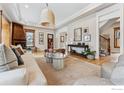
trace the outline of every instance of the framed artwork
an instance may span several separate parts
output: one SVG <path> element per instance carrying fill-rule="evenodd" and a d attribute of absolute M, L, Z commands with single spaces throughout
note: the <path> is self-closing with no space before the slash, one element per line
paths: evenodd
<path fill-rule="evenodd" d="M 60 42 L 64 42 L 64 36 L 60 36 Z"/>
<path fill-rule="evenodd" d="M 44 33 L 43 32 L 39 32 L 39 44 L 43 45 L 44 43 Z"/>
<path fill-rule="evenodd" d="M 89 32 L 89 28 L 87 27 L 86 26 L 83 30 L 83 33 L 88 33 Z"/>
<path fill-rule="evenodd" d="M 90 34 L 86 34 L 85 36 L 84 34 L 84 42 L 90 42 L 91 40 L 91 35 Z"/>
<path fill-rule="evenodd" d="M 53 38 L 53 34 L 48 34 L 48 38 L 51 39 Z"/>
<path fill-rule="evenodd" d="M 2 11 L 0 9 L 0 32 L 2 29 Z"/>
<path fill-rule="evenodd" d="M 120 27 L 116 27 L 115 29 L 114 27 L 114 48 L 120 48 Z"/>
<path fill-rule="evenodd" d="M 82 28 L 77 28 L 75 29 L 74 30 L 74 41 L 82 41 Z"/>
<path fill-rule="evenodd" d="M 54 47 L 54 35 L 53 34 L 49 34 L 48 32 L 47 37 L 47 48 L 49 49 L 53 49 Z"/>

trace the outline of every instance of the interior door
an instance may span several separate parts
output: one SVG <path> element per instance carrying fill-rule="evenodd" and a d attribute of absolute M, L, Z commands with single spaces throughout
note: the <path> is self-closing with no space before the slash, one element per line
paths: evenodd
<path fill-rule="evenodd" d="M 48 45 L 48 49 L 53 49 L 54 44 L 53 46 L 54 42 L 54 38 L 53 34 L 48 34 L 47 37 L 48 44 L 46 45 Z"/>

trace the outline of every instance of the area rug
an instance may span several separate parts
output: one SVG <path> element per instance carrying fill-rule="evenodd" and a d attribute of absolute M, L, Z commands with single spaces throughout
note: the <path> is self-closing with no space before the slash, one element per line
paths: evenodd
<path fill-rule="evenodd" d="M 80 60 L 76 58 L 72 57 L 68 57 L 64 59 L 64 67 L 63 69 L 58 71 L 54 69 L 51 63 L 48 63 L 46 62 L 44 57 L 38 57 L 36 58 L 35 58 L 40 68 L 44 74 L 47 80 L 49 86 L 50 85 L 72 85 L 78 80 L 88 76 L 99 76 L 100 78 L 100 66 L 92 64 L 87 62 L 83 62 Z"/>

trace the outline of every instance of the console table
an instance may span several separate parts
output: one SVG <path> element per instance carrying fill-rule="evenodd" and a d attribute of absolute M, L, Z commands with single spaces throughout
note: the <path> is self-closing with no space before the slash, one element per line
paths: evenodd
<path fill-rule="evenodd" d="M 81 52 L 86 50 L 90 48 L 89 47 L 88 45 L 79 45 L 69 44 L 68 46 L 68 50 L 69 52 L 73 53 L 75 51 L 77 54 L 76 50 L 72 49 L 75 48 L 79 48 L 83 51 L 79 51 Z M 70 47 L 70 51 L 69 50 Z M 79 52 L 78 54 L 80 54 Z"/>

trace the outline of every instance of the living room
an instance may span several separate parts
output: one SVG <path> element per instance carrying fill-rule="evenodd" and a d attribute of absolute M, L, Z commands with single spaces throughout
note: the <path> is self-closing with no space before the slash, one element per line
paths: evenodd
<path fill-rule="evenodd" d="M 40 85 L 44 86 L 51 85 L 103 85 L 101 86 L 108 85 L 112 86 L 115 85 L 124 85 L 123 65 L 124 55 L 123 56 L 124 50 L 124 5 L 120 3 L 0 3 L 0 43 L 1 41 L 0 48 L 1 53 L 0 64 L 0 85 Z M 100 48 L 101 44 L 105 45 L 105 41 L 100 42 L 99 37 L 100 39 L 101 30 L 104 30 L 112 36 L 113 40 L 108 41 L 111 44 L 112 48 L 107 45 L 108 52 L 111 50 L 111 54 L 106 54 L 107 56 L 101 53 L 101 50 L 105 50 L 104 47 Z M 119 28 L 117 33 L 114 32 L 114 28 Z M 112 33 L 111 35 L 110 30 L 105 30 L 111 28 Z M 110 27 L 103 29 L 106 25 Z"/>

